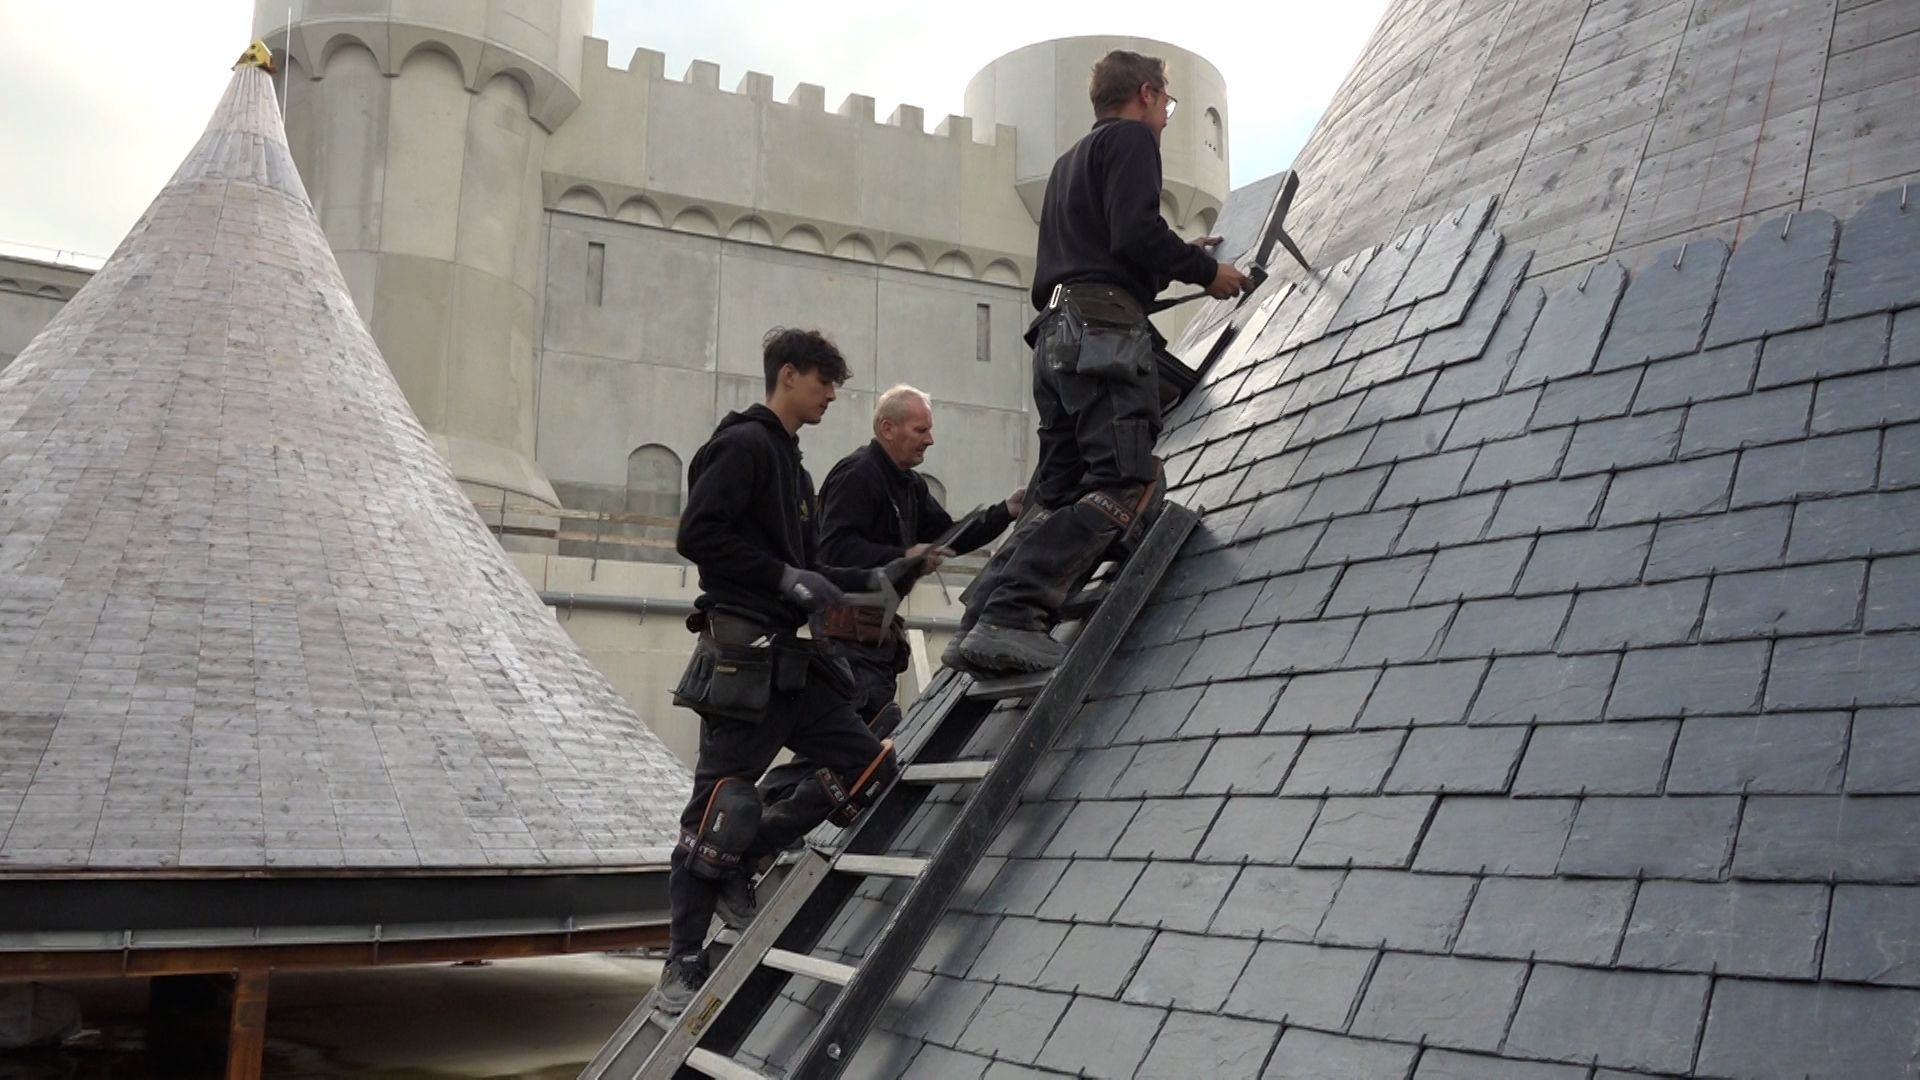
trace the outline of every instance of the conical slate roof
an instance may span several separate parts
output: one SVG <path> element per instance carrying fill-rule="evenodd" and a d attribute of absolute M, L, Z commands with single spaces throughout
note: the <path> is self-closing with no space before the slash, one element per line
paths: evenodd
<path fill-rule="evenodd" d="M 0 377 L 0 837 L 0 865 L 16 872 L 615 868 L 663 865 L 687 779 L 675 760 L 575 649 L 493 540 L 424 435 L 356 312 L 288 154 L 268 75 L 250 66 L 237 71 L 204 136 L 113 257 Z"/>

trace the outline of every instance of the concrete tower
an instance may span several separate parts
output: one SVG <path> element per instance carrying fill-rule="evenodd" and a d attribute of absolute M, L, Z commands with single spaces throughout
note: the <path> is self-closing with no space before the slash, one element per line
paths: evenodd
<path fill-rule="evenodd" d="M 1084 36 L 1044 41 L 1009 52 L 982 68 L 967 85 L 964 110 L 979 125 L 1005 124 L 1018 130 L 1017 190 L 1037 223 L 1048 175 L 1057 157 L 1088 131 L 1092 121 L 1087 82 L 1094 63 L 1112 49 L 1125 49 L 1161 57 L 1168 63 L 1170 90 L 1181 104 L 1163 136 L 1163 215 L 1183 235 L 1201 235 L 1215 222 L 1229 188 L 1225 80 L 1206 59 L 1173 45 L 1151 39 L 1113 36 Z"/>
<path fill-rule="evenodd" d="M 290 144 L 355 299 L 412 406 L 478 505 L 559 505 L 547 477 L 535 462 L 535 316 L 540 283 L 541 172 L 548 135 L 577 107 L 582 43 L 591 24 L 591 0 L 485 0 L 481 2 L 303 0 L 289 35 L 284 3 L 259 0 L 254 30 L 284 56 Z M 508 515 L 502 536 L 542 529 L 540 519 Z"/>

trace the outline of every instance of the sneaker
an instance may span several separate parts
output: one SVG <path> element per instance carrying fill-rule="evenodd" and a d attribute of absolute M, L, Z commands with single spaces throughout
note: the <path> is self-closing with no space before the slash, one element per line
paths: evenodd
<path fill-rule="evenodd" d="M 744 931 L 753 923 L 758 913 L 757 896 L 752 878 L 745 870 L 730 875 L 722 882 L 716 907 L 717 912 L 726 926 L 737 931 Z"/>
<path fill-rule="evenodd" d="M 675 1016 L 680 1015 L 700 992 L 709 975 L 709 967 L 704 953 L 692 953 L 669 959 L 664 967 L 661 980 L 655 991 L 656 1009 L 663 1014 Z"/>
<path fill-rule="evenodd" d="M 1042 631 L 1005 628 L 983 622 L 976 625 L 967 636 L 962 652 L 966 660 L 976 667 L 998 674 L 1012 674 L 1050 670 L 1058 666 L 1065 654 L 1065 647 Z"/>

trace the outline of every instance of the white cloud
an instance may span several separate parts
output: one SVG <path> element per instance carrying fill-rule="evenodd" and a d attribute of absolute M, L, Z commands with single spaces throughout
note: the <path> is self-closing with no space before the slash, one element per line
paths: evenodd
<path fill-rule="evenodd" d="M 1373 29 L 1388 0 L 1267 0 L 1219 10 L 1140 0 L 1047 4 L 1010 0 L 911 5 L 870 0 L 820 0 L 806 4 L 774 4 L 759 0 L 712 0 L 696 5 L 660 0 L 598 0 L 595 33 L 610 40 L 612 62 L 620 64 L 639 45 L 666 53 L 669 74 L 678 76 L 694 58 L 721 64 L 723 85 L 732 87 L 749 68 L 773 75 L 781 99 L 801 80 L 826 86 L 830 108 L 849 92 L 874 96 L 882 117 L 901 101 L 925 107 L 930 121 L 961 110 L 966 81 L 995 57 L 1034 40 L 1091 33 L 1138 35 L 1165 40 L 1209 58 L 1228 81 L 1234 181 L 1242 184 L 1287 166 Z M 247 43 L 253 6 L 250 0 L 64 0 L 60 3 L 0 0 L 0 100 L 11 104 L 0 112 L 0 240 L 104 256 L 123 236 L 197 138 L 228 79 L 227 68 Z"/>

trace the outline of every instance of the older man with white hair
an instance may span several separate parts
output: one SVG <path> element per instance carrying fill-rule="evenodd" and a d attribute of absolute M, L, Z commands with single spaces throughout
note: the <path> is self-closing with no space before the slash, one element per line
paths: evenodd
<path fill-rule="evenodd" d="M 998 537 L 1023 510 L 1024 487 L 988 509 L 936 552 L 932 545 L 955 525 L 951 516 L 930 493 L 926 480 L 915 471 L 934 444 L 932 403 L 926 392 L 901 384 L 884 391 L 875 407 L 872 442 L 836 463 L 822 485 L 821 559 L 832 564 L 863 568 L 883 566 L 904 555 L 928 554 L 934 568 L 944 556 L 967 553 Z M 855 704 L 883 738 L 900 717 L 895 700 L 898 674 L 906 669 L 910 656 L 902 622 L 881 626 L 877 611 L 867 608 L 842 608 L 828 615 L 827 634 L 840 642 L 856 676 Z"/>

